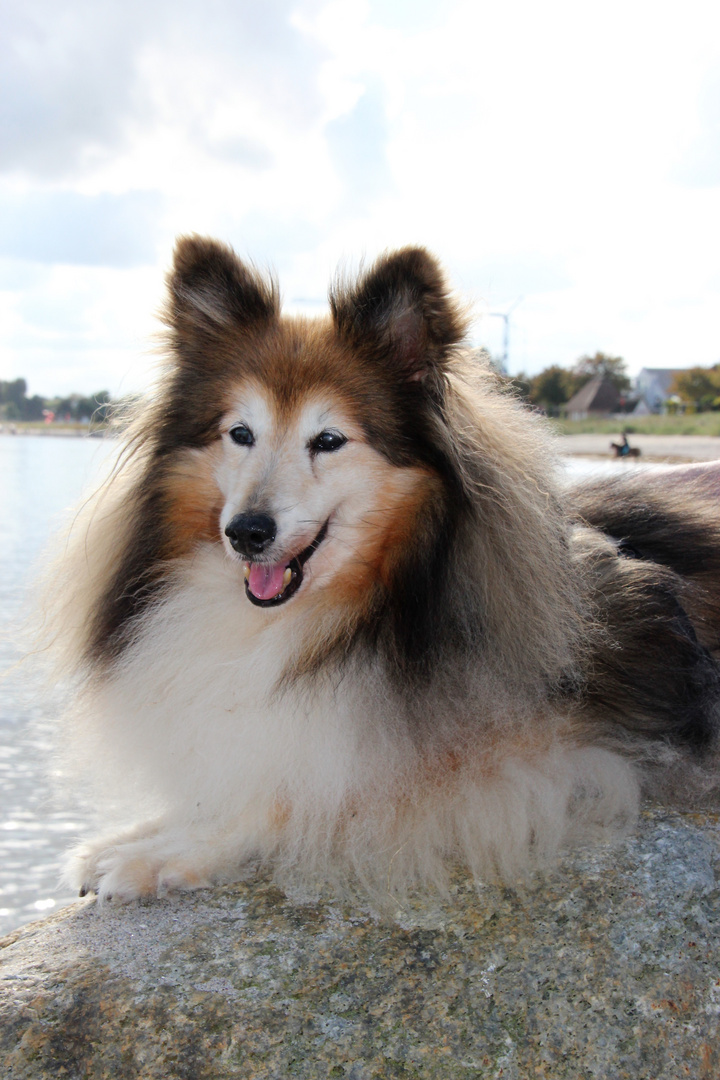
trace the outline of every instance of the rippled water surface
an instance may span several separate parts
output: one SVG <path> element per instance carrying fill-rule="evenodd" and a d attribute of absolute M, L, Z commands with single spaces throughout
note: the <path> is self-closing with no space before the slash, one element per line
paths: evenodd
<path fill-rule="evenodd" d="M 48 701 L 32 665 L 20 664 L 19 628 L 28 611 L 28 586 L 47 544 L 63 520 L 63 513 L 77 502 L 83 490 L 90 489 L 106 469 L 115 447 L 110 440 L 88 438 L 2 435 L 0 441 L 0 670 L 6 673 L 0 682 L 0 934 L 74 899 L 58 886 L 60 859 L 70 843 L 89 828 L 89 815 L 76 807 L 71 811 L 51 797 L 47 754 L 56 728 L 57 702 Z M 626 464 L 574 458 L 566 463 L 569 478 L 623 469 Z"/>
<path fill-rule="evenodd" d="M 87 824 L 75 811 L 72 816 L 51 800 L 46 757 L 56 723 L 53 702 L 40 692 L 38 676 L 27 663 L 21 663 L 20 629 L 28 613 L 28 586 L 43 551 L 63 520 L 65 508 L 77 503 L 82 491 L 101 475 L 114 448 L 112 441 L 95 438 L 1 435 L 0 440 L 0 710 L 0 934 L 41 915 L 72 899 L 58 887 L 60 855 L 72 840 L 81 835 Z"/>

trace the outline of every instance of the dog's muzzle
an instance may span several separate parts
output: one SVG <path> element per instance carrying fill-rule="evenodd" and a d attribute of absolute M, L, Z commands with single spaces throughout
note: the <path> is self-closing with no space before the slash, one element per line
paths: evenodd
<path fill-rule="evenodd" d="M 253 604 L 263 607 L 278 606 L 292 597 L 302 584 L 304 565 L 326 537 L 329 524 L 327 520 L 313 541 L 297 555 L 286 561 L 281 562 L 259 561 L 258 557 L 275 542 L 278 529 L 273 518 L 264 514 L 238 514 L 226 525 L 225 532 L 234 550 L 246 560 L 244 570 L 246 595 Z"/>

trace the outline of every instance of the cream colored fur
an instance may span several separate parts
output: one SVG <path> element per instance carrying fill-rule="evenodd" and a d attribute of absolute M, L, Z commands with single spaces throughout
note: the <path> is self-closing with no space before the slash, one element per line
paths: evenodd
<path fill-rule="evenodd" d="M 236 569 L 220 549 L 207 547 L 181 572 L 177 588 L 154 614 L 110 681 L 100 689 L 91 688 L 76 720 L 69 756 L 96 776 L 96 797 L 105 811 L 141 809 L 150 824 L 87 844 L 76 851 L 69 879 L 74 886 L 93 885 L 101 895 L 126 899 L 232 879 L 246 860 L 259 857 L 273 864 L 280 879 L 312 886 L 328 881 L 345 889 L 357 883 L 381 900 L 419 883 L 441 885 L 448 864 L 463 861 L 477 878 L 512 880 L 552 861 L 560 849 L 604 828 L 627 824 L 636 811 L 637 789 L 631 766 L 605 750 L 572 746 L 556 717 L 541 718 L 548 729 L 540 739 L 533 733 L 538 716 L 518 715 L 511 701 L 506 702 L 503 738 L 466 749 L 462 762 L 453 769 L 428 757 L 406 734 L 381 679 L 351 669 L 343 679 L 322 681 L 309 693 L 272 691 L 306 626 L 307 612 L 285 613 L 281 623 L 247 604 Z"/>

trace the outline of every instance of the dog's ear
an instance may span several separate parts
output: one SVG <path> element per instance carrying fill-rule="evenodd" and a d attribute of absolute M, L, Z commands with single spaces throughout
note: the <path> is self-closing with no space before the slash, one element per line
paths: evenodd
<path fill-rule="evenodd" d="M 405 381 L 420 381 L 433 372 L 442 373 L 452 346 L 463 340 L 467 330 L 467 316 L 450 294 L 438 263 L 425 249 L 409 247 L 383 256 L 351 288 L 339 282 L 330 292 L 330 304 L 337 332 L 358 347 L 370 351 L 385 364 L 389 363 Z"/>
<path fill-rule="evenodd" d="M 264 279 L 241 261 L 230 247 L 214 240 L 193 235 L 179 238 L 176 244 L 172 271 L 167 275 L 168 297 L 165 320 L 180 338 L 205 338 L 230 329 L 239 329 L 268 324 L 278 316 L 279 300 L 275 283 Z"/>

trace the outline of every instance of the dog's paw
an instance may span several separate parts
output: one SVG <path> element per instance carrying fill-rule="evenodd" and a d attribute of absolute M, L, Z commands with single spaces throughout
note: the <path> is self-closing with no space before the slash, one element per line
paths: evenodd
<path fill-rule="evenodd" d="M 162 897 L 173 891 L 191 890 L 208 887 L 212 884 L 206 859 L 202 858 L 201 846 L 176 831 L 164 832 L 154 827 L 112 837 L 105 837 L 81 846 L 72 853 L 70 865 L 65 879 L 83 895 L 94 891 L 100 900 L 112 899 L 123 902 L 145 897 Z"/>

